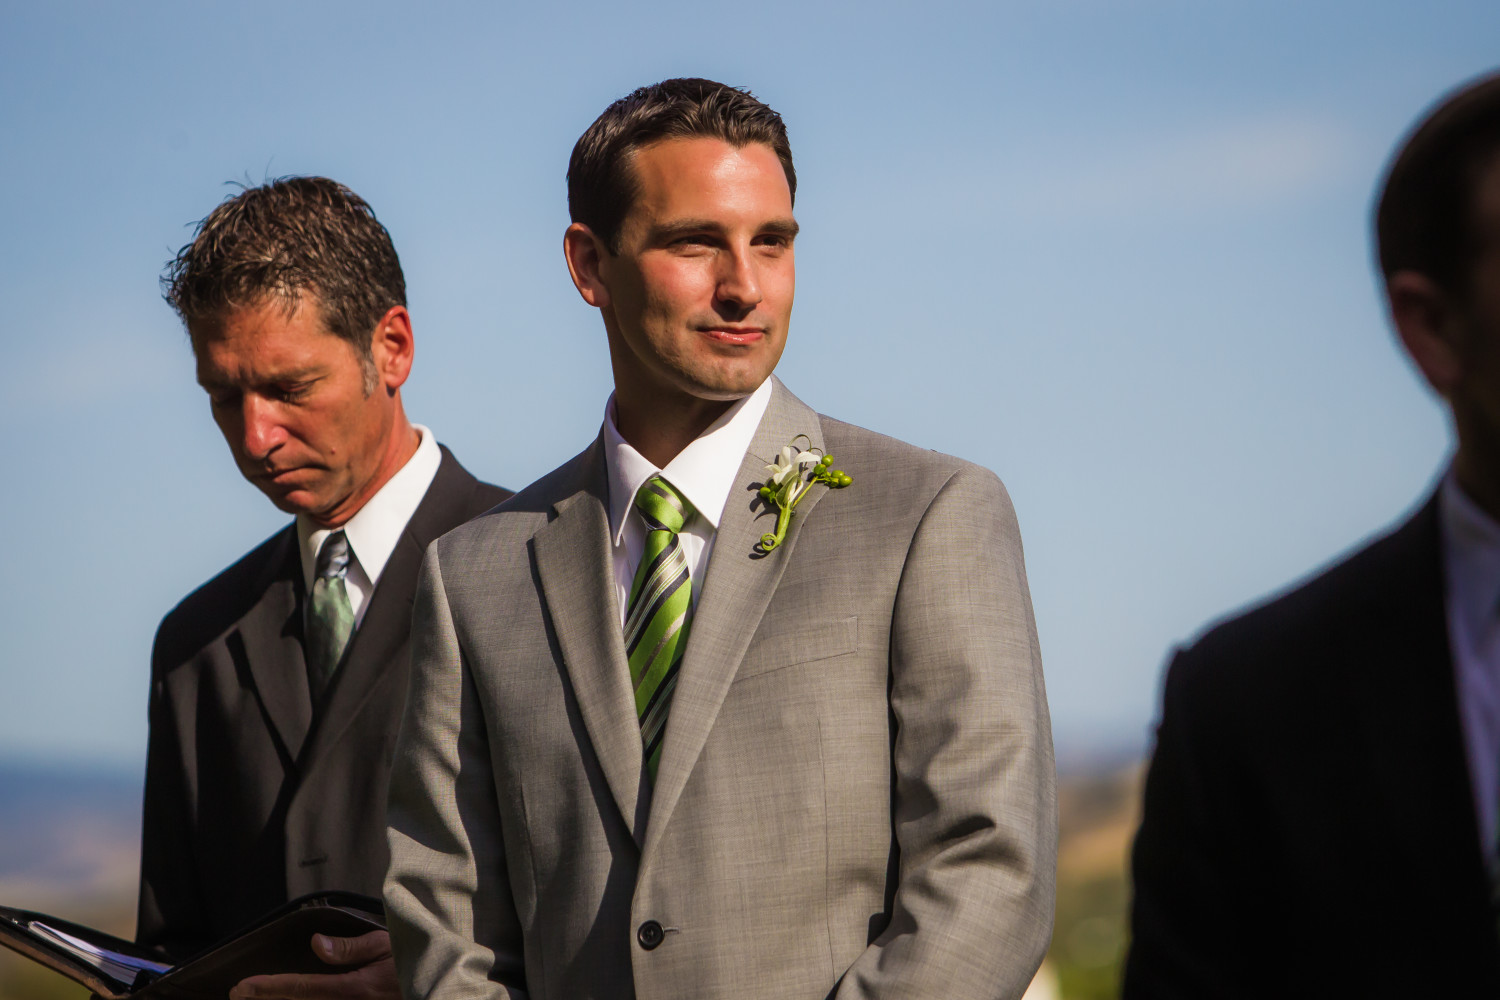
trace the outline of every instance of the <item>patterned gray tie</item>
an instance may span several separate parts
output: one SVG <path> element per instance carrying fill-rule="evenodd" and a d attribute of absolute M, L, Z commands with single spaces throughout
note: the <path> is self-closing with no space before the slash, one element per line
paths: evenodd
<path fill-rule="evenodd" d="M 340 529 L 326 538 L 318 553 L 315 578 L 308 604 L 306 655 L 309 683 L 313 704 L 317 705 L 336 671 L 353 630 L 354 616 L 345 581 L 351 557 L 350 548 L 345 533 Z"/>

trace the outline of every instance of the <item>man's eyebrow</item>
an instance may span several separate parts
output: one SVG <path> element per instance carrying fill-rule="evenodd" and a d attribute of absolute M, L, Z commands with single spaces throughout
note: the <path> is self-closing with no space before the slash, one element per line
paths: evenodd
<path fill-rule="evenodd" d="M 721 221 L 710 218 L 688 218 L 663 223 L 653 226 L 650 232 L 652 242 L 664 242 L 683 236 L 699 233 L 723 233 L 726 227 Z M 800 225 L 793 219 L 789 217 L 770 220 L 758 227 L 758 232 L 769 233 L 794 238 L 800 230 Z"/>
<path fill-rule="evenodd" d="M 319 366 L 306 366 L 300 368 L 290 369 L 274 372 L 262 378 L 248 379 L 225 379 L 199 374 L 196 379 L 199 385 L 206 390 L 248 387 L 253 388 L 306 381 L 320 375 Z"/>
<path fill-rule="evenodd" d="M 660 223 L 653 226 L 650 232 L 651 237 L 656 240 L 668 240 L 681 236 L 695 233 L 710 232 L 718 233 L 723 232 L 725 228 L 721 222 L 707 218 L 689 218 Z"/>

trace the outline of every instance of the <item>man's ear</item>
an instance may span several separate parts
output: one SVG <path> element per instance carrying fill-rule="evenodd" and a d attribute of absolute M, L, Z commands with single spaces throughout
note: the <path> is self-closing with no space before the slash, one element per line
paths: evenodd
<path fill-rule="evenodd" d="M 1386 289 L 1393 324 L 1407 352 L 1434 390 L 1446 399 L 1462 377 L 1461 329 L 1462 321 L 1460 310 L 1450 295 L 1425 275 L 1412 271 L 1397 271 L 1387 279 Z"/>
<path fill-rule="evenodd" d="M 378 381 L 389 393 L 393 393 L 401 387 L 409 376 L 414 358 L 414 336 L 410 317 L 406 307 L 398 305 L 388 309 L 378 322 L 372 334 L 372 360 Z"/>
<path fill-rule="evenodd" d="M 603 265 L 609 251 L 587 225 L 572 222 L 566 230 L 564 237 L 564 250 L 570 275 L 579 293 L 588 304 L 600 308 L 607 308 L 610 304 L 610 294 L 602 272 Z"/>

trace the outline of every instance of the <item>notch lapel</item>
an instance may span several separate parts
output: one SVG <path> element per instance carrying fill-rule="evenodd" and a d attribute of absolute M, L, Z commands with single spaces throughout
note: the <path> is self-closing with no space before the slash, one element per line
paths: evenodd
<path fill-rule="evenodd" d="M 424 547 L 407 526 L 388 560 L 365 611 L 360 627 L 354 630 L 342 662 L 334 676 L 300 762 L 305 772 L 341 737 L 382 682 L 399 683 L 404 693 L 410 658 L 397 655 L 408 642 L 417 578 Z"/>
<path fill-rule="evenodd" d="M 377 582 L 359 627 L 353 631 L 343 662 L 337 670 L 307 744 L 303 761 L 304 772 L 344 735 L 382 684 L 398 686 L 398 692 L 388 700 L 389 724 L 398 726 L 409 674 L 410 625 L 421 561 L 428 545 L 440 535 L 463 522 L 474 513 L 471 494 L 478 482 L 462 469 L 446 448 L 440 445 L 442 456 L 439 468 L 401 534 Z"/>
<path fill-rule="evenodd" d="M 304 658 L 298 596 L 300 589 L 297 576 L 300 572 L 294 529 L 289 528 L 283 534 L 278 553 L 270 561 L 271 572 L 260 599 L 241 620 L 237 628 L 248 669 L 270 727 L 285 749 L 287 762 L 296 761 L 299 757 L 311 723 L 312 711 Z"/>
<path fill-rule="evenodd" d="M 651 796 L 645 774 L 639 722 L 636 716 L 614 587 L 602 443 L 596 441 L 587 469 L 587 483 L 581 490 L 554 505 L 556 516 L 533 535 L 532 546 L 548 614 L 592 746 L 617 805 L 639 847 Z"/>
<path fill-rule="evenodd" d="M 1373 820 L 1398 829 L 1394 841 L 1410 848 L 1405 864 L 1426 872 L 1429 883 L 1465 892 L 1452 905 L 1467 907 L 1475 924 L 1490 925 L 1488 882 L 1473 802 L 1446 619 L 1438 507 L 1435 497 L 1409 523 L 1385 541 L 1387 585 L 1372 612 L 1366 647 L 1347 660 L 1354 675 L 1347 686 L 1355 709 L 1354 719 L 1378 782 L 1375 793 L 1382 798 L 1370 811 Z M 1494 959 L 1500 959 L 1500 949 L 1491 933 L 1484 936 Z"/>
<path fill-rule="evenodd" d="M 774 380 L 773 395 L 742 463 L 717 531 L 669 713 L 661 759 L 653 795 L 645 851 L 660 837 L 704 746 L 741 661 L 757 629 L 794 548 L 801 528 L 828 487 L 818 485 L 798 504 L 785 541 L 767 555 L 756 555 L 756 547 L 762 535 L 775 529 L 775 512 L 758 499 L 757 489 L 765 481 L 765 466 L 798 434 L 809 436 L 812 448 L 824 447 L 818 415 L 794 396 L 778 380 Z"/>

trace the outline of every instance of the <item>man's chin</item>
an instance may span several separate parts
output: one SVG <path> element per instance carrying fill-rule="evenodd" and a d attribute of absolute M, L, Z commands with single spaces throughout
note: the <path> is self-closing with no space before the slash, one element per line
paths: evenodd
<path fill-rule="evenodd" d="M 313 491 L 302 488 L 279 487 L 273 483 L 259 481 L 254 483 L 278 510 L 296 516 L 307 516 L 317 520 L 319 515 L 327 506 L 323 499 Z"/>
<path fill-rule="evenodd" d="M 722 402 L 733 402 L 753 394 L 771 375 L 771 368 L 732 366 L 699 373 L 690 380 L 690 384 L 683 387 L 691 394 L 701 399 Z"/>

